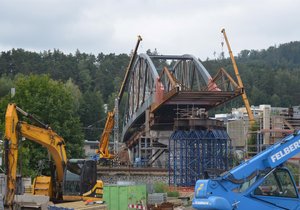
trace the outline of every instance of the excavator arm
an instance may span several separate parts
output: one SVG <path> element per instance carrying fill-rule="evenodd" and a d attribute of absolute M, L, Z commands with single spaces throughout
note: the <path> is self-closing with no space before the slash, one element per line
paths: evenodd
<path fill-rule="evenodd" d="M 67 158 L 66 154 L 65 145 L 64 139 L 52 130 L 50 128 L 46 129 L 31 125 L 27 123 L 23 122 L 19 122 L 18 124 L 18 128 L 17 129 L 21 135 L 22 136 L 47 148 L 47 149 L 51 155 L 51 156 L 54 161 L 56 168 L 56 179 L 54 196 L 52 196 L 57 198 L 55 199 L 62 199 L 62 189 L 64 177 L 64 173 L 67 162 Z"/>
<path fill-rule="evenodd" d="M 65 147 L 65 143 L 63 139 L 49 127 L 43 128 L 31 125 L 25 122 L 19 121 L 18 112 L 28 116 L 26 112 L 22 110 L 14 104 L 9 104 L 7 108 L 5 119 L 5 137 L 4 137 L 6 170 L 7 178 L 7 191 L 5 199 L 5 205 L 10 206 L 12 205 L 15 193 L 16 185 L 17 164 L 18 154 L 18 140 L 20 136 L 22 136 L 43 146 L 47 148 L 51 155 L 55 163 L 56 169 L 56 179 L 55 188 L 56 190 L 55 195 L 57 199 L 61 198 L 62 194 L 62 187 L 64 176 L 64 171 L 67 163 L 67 159 Z"/>
<path fill-rule="evenodd" d="M 6 206 L 12 206 L 14 198 L 16 187 L 17 164 L 18 156 L 18 137 L 16 127 L 17 129 L 18 118 L 16 110 L 14 106 L 10 105 L 7 108 L 5 119 L 5 130 L 4 143 L 5 161 L 7 180 L 6 194 L 4 202 Z"/>

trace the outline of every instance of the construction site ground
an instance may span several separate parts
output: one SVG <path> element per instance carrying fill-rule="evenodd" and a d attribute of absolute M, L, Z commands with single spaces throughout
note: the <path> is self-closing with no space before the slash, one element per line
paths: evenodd
<path fill-rule="evenodd" d="M 107 210 L 108 208 L 106 204 L 99 204 L 92 202 L 88 203 L 90 202 L 79 201 L 75 201 L 77 202 L 71 202 L 58 204 L 54 205 L 57 207 L 73 209 L 82 210 Z"/>

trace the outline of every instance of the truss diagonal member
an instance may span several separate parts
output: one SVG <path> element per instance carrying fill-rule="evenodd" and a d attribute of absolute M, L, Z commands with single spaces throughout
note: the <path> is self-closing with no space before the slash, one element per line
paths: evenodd
<path fill-rule="evenodd" d="M 209 81 L 207 87 L 208 91 L 221 91 L 221 90 L 217 85 L 212 79 L 209 79 Z"/>
<path fill-rule="evenodd" d="M 242 87 L 240 87 L 228 73 L 224 68 L 221 68 L 217 74 L 213 79 L 213 81 L 216 81 L 218 77 L 221 77 L 219 76 L 224 75 L 236 89 L 240 88 L 244 88 Z"/>
<path fill-rule="evenodd" d="M 168 69 L 167 67 L 164 67 L 162 71 L 159 76 L 160 80 L 163 76 L 164 75 L 166 75 L 171 85 L 171 89 L 175 88 L 178 83 L 175 78 L 173 74 L 172 76 L 172 74 Z"/>
<path fill-rule="evenodd" d="M 224 68 L 221 68 L 213 78 L 212 77 L 211 83 L 214 84 L 219 84 L 218 83 L 220 80 L 225 81 L 227 79 L 229 81 L 230 85 L 232 85 L 234 88 L 234 90 L 239 90 L 243 88 L 241 87 L 240 87 L 228 73 Z M 210 91 L 210 85 L 208 85 L 206 90 Z M 219 85 L 218 86 L 219 91 L 223 91 L 219 89 L 220 88 L 221 88 Z"/>
<path fill-rule="evenodd" d="M 177 79 L 176 78 L 174 74 L 166 67 L 164 67 L 160 74 L 159 79 L 160 77 L 160 81 L 164 76 L 165 74 L 166 76 L 168 81 L 171 86 L 171 89 L 170 87 L 169 91 L 178 87 L 179 87 L 181 91 L 181 88 L 184 88 L 186 90 L 190 90 L 190 88 L 184 86 L 184 84 L 183 84 Z"/>
<path fill-rule="evenodd" d="M 197 70 L 200 73 L 206 84 L 208 84 L 210 79 L 211 79 L 211 77 L 207 70 L 206 69 L 198 59 L 194 56 L 189 54 L 186 54 L 181 57 L 189 58 L 194 64 Z M 175 69 L 179 64 L 180 66 L 181 61 L 180 60 L 176 62 L 173 68 Z"/>

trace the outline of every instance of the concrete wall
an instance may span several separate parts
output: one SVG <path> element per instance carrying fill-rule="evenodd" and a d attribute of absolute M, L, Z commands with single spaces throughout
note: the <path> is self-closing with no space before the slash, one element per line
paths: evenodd
<path fill-rule="evenodd" d="M 112 175 L 114 176 L 107 175 L 103 175 L 97 178 L 101 179 L 104 183 L 105 184 L 116 184 L 121 181 L 134 182 L 137 184 L 153 184 L 157 182 L 161 182 L 167 184 L 168 184 L 169 180 L 169 179 L 168 175 L 129 175 L 131 176 L 125 175 Z"/>
<path fill-rule="evenodd" d="M 228 134 L 232 141 L 232 146 L 235 147 L 245 147 L 247 140 L 247 136 L 249 124 L 249 122 L 250 121 L 241 119 L 242 120 L 228 121 L 227 124 L 227 130 Z"/>

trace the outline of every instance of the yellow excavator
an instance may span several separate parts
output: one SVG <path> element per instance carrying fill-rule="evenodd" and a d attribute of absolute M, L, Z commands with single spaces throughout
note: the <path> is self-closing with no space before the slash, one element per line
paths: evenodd
<path fill-rule="evenodd" d="M 35 195 L 44 195 L 49 196 L 52 201 L 62 201 L 71 198 L 71 200 L 90 199 L 97 200 L 101 200 L 103 195 L 103 182 L 97 179 L 96 162 L 92 160 L 79 159 L 69 160 L 67 158 L 64 139 L 61 137 L 48 126 L 43 123 L 30 114 L 24 111 L 15 104 L 9 104 L 6 111 L 5 122 L 4 150 L 5 156 L 5 170 L 7 177 L 7 185 L 6 194 L 4 200 L 4 204 L 9 207 L 13 205 L 14 198 L 16 191 L 16 186 L 18 151 L 20 137 L 24 137 L 45 147 L 51 155 L 56 169 L 52 171 L 51 176 L 39 176 L 34 179 L 32 193 Z M 32 121 L 34 121 L 37 126 L 29 124 L 19 120 L 18 114 L 21 114 L 27 117 Z M 67 181 L 71 173 L 72 177 L 72 182 Z"/>

